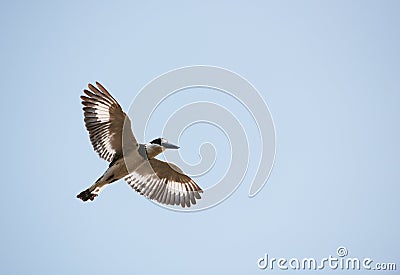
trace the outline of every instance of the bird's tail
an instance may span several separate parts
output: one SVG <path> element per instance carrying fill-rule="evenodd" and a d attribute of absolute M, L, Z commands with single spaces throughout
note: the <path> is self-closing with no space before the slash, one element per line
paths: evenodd
<path fill-rule="evenodd" d="M 89 200 L 93 201 L 107 185 L 117 180 L 114 176 L 113 171 L 109 172 L 109 168 L 94 184 L 87 189 L 78 194 L 77 197 L 78 198 L 85 202 Z"/>
<path fill-rule="evenodd" d="M 103 181 L 103 176 L 102 176 L 91 186 L 87 189 L 78 194 L 77 197 L 83 201 L 87 201 L 89 200 L 93 201 L 100 193 L 108 183 L 105 181 Z"/>
<path fill-rule="evenodd" d="M 77 198 L 81 199 L 82 201 L 86 201 L 90 200 L 93 201 L 96 196 L 97 196 L 99 195 L 90 191 L 90 188 L 88 188 L 77 195 Z"/>

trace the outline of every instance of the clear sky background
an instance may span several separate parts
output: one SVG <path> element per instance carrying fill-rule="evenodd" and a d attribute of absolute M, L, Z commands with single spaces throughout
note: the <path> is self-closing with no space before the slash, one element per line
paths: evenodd
<path fill-rule="evenodd" d="M 0 274 L 258 274 L 272 272 L 257 269 L 257 259 L 267 253 L 272 257 L 324 257 L 335 255 L 338 246 L 345 246 L 353 257 L 369 257 L 378 262 L 395 262 L 400 269 L 399 207 L 400 179 L 399 119 L 400 115 L 400 5 L 398 1 L 228 1 L 174 2 L 93 1 L 2 1 L 0 5 L 0 62 L 2 135 L 1 187 Z M 277 150 L 275 165 L 266 187 L 253 199 L 247 197 L 252 178 L 248 176 L 233 195 L 217 207 L 196 213 L 178 213 L 158 207 L 137 194 L 123 181 L 114 184 L 92 203 L 84 204 L 74 197 L 96 179 L 108 166 L 92 150 L 84 124 L 79 96 L 88 82 L 102 81 L 126 110 L 140 89 L 156 76 L 174 68 L 196 64 L 215 65 L 235 71 L 250 81 L 262 94 L 273 116 L 276 128 Z M 190 156 L 197 153 L 197 149 L 190 146 L 191 140 L 202 139 L 195 130 L 183 134 L 181 154 L 190 161 Z M 214 179 L 208 175 L 207 182 L 197 179 L 200 185 L 206 186 Z M 156 119 L 151 129 L 158 129 Z"/>

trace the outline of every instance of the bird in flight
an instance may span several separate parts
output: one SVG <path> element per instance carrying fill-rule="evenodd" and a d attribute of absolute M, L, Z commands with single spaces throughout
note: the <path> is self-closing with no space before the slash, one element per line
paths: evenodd
<path fill-rule="evenodd" d="M 178 149 L 179 147 L 169 143 L 165 138 L 157 138 L 146 144 L 139 144 L 136 140 L 131 128 L 131 121 L 118 103 L 100 83 L 96 82 L 96 87 L 90 83 L 81 98 L 83 106 L 85 127 L 88 131 L 92 146 L 99 156 L 110 163 L 108 168 L 102 176 L 91 186 L 76 196 L 83 201 L 94 200 L 107 185 L 122 178 L 136 191 L 150 199 L 166 205 L 179 205 L 183 207 L 189 207 L 195 204 L 203 190 L 188 176 L 174 164 L 162 161 L 154 158 L 167 149 Z"/>

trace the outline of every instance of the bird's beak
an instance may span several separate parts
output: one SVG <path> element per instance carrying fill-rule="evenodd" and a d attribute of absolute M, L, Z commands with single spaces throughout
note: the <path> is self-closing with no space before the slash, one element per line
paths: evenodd
<path fill-rule="evenodd" d="M 180 147 L 176 145 L 168 143 L 162 143 L 162 146 L 168 149 L 179 149 Z"/>

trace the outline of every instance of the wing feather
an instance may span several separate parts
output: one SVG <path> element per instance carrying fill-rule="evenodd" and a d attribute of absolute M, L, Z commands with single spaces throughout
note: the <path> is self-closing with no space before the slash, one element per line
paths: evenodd
<path fill-rule="evenodd" d="M 116 155 L 121 156 L 123 152 L 122 145 L 123 138 L 126 151 L 137 148 L 137 142 L 131 129 L 131 123 L 129 118 L 123 111 L 121 107 L 118 103 L 104 87 L 100 83 L 96 82 L 96 88 L 93 84 L 88 84 L 89 90 L 84 90 L 84 95 L 81 96 L 84 114 L 84 120 L 86 128 L 89 133 L 90 140 L 94 149 L 99 155 L 102 158 L 110 162 L 113 160 Z M 126 130 L 122 131 L 125 126 Z"/>
<path fill-rule="evenodd" d="M 162 204 L 171 205 L 181 205 L 181 207 L 189 207 L 196 204 L 196 200 L 201 198 L 200 193 L 204 191 L 189 177 L 182 172 L 176 165 L 156 159 L 151 159 L 124 178 L 131 187 L 136 191 L 150 199 L 155 200 Z"/>

